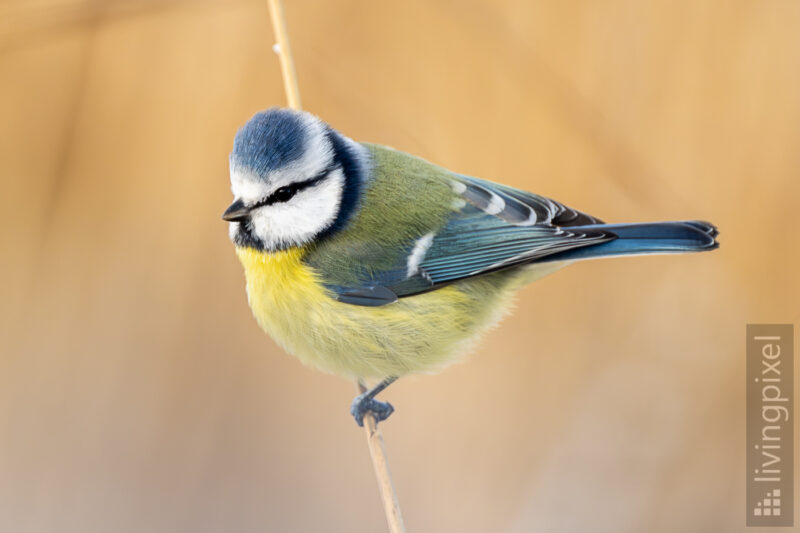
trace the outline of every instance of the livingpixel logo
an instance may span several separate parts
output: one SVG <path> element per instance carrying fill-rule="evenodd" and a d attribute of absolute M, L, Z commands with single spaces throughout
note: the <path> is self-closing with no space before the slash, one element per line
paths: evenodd
<path fill-rule="evenodd" d="M 793 434 L 794 399 L 793 324 L 749 324 L 747 328 L 747 429 L 747 526 L 793 526 L 794 496 L 793 471 L 794 443 Z"/>
<path fill-rule="evenodd" d="M 775 489 L 771 491 L 767 491 L 766 495 L 762 500 L 757 502 L 755 508 L 753 508 L 753 516 L 781 516 L 780 489 Z"/>

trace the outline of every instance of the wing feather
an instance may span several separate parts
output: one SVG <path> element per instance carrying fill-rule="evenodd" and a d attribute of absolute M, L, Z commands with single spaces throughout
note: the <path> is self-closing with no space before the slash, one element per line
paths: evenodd
<path fill-rule="evenodd" d="M 475 205 L 467 205 L 454 215 L 445 227 L 436 233 L 426 255 L 418 264 L 430 278 L 434 287 L 467 278 L 531 262 L 551 254 L 575 248 L 597 244 L 613 239 L 614 235 L 604 231 L 582 228 L 578 231 L 572 231 L 549 224 L 525 225 L 511 225 L 494 215 L 487 214 Z M 398 296 L 409 296 L 399 292 Z"/>
<path fill-rule="evenodd" d="M 395 301 L 395 297 L 407 297 L 433 290 L 455 282 L 533 262 L 557 253 L 602 243 L 615 239 L 615 234 L 601 228 L 593 228 L 600 220 L 547 198 L 506 186 L 458 174 L 446 174 L 452 182 L 453 198 L 451 212 L 438 227 L 422 232 L 403 246 L 382 251 L 380 268 L 372 262 L 369 254 L 349 257 L 359 278 L 354 286 L 327 285 L 341 301 L 356 305 L 385 305 Z M 325 276 L 325 264 L 315 264 L 316 268 Z M 387 262 L 386 253 L 394 258 Z"/>
<path fill-rule="evenodd" d="M 603 223 L 600 219 L 578 211 L 554 200 L 508 186 L 464 175 L 455 175 L 458 183 L 463 184 L 465 190 L 461 194 L 464 199 L 483 209 L 479 202 L 472 199 L 485 197 L 486 192 L 497 195 L 502 197 L 506 204 L 506 209 L 498 215 L 511 224 L 551 224 L 561 227 L 590 225 Z"/>

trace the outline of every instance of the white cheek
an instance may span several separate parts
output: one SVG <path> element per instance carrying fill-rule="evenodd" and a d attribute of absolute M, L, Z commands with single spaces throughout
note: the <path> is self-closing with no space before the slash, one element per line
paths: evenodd
<path fill-rule="evenodd" d="M 269 205 L 255 210 L 251 216 L 254 232 L 270 248 L 278 248 L 287 246 L 298 246 L 307 243 L 333 223 L 338 212 L 344 186 L 344 177 L 341 170 L 334 171 L 320 184 L 302 191 L 288 202 Z"/>

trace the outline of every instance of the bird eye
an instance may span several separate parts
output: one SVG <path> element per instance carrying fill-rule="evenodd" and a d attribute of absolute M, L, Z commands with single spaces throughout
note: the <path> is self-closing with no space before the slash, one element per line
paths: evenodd
<path fill-rule="evenodd" d="M 294 196 L 297 191 L 295 187 L 289 186 L 285 186 L 279 188 L 273 192 L 271 196 L 271 200 L 275 202 L 285 202 L 289 200 Z"/>

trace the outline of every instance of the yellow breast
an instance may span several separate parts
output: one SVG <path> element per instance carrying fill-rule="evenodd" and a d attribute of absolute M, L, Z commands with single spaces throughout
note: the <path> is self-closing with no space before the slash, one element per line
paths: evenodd
<path fill-rule="evenodd" d="M 288 351 L 305 363 L 327 372 L 352 377 L 379 378 L 416 372 L 434 372 L 465 352 L 470 341 L 500 318 L 510 295 L 519 283 L 509 283 L 509 276 L 486 276 L 468 283 L 460 283 L 381 307 L 362 307 L 338 302 L 322 284 L 316 272 L 302 262 L 303 249 L 292 249 L 275 253 L 268 253 L 246 248 L 237 248 L 237 254 L 245 269 L 249 304 L 260 326 Z"/>

